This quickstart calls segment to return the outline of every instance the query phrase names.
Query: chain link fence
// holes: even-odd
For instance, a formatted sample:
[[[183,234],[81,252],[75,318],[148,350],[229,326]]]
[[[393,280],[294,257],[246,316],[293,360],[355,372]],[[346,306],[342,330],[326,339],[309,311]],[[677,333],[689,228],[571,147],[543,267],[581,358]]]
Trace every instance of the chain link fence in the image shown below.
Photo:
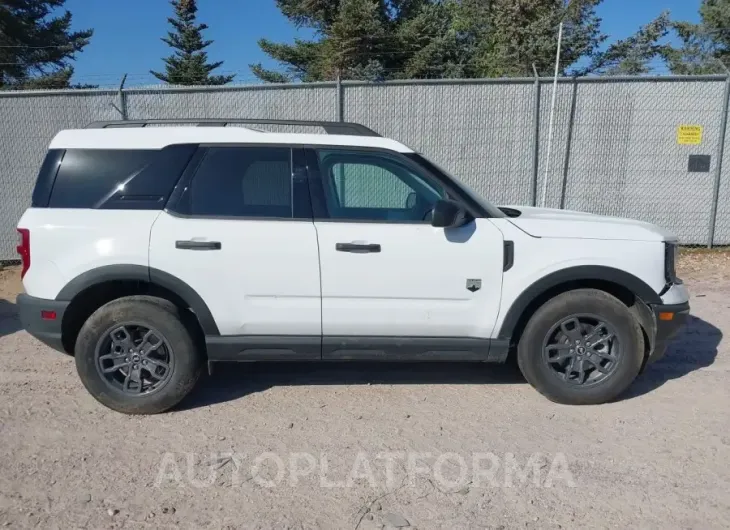
[[[725,129],[730,82],[721,76],[559,79],[557,88],[550,162],[547,157],[553,84],[551,79],[401,81],[373,84],[357,82],[245,86],[23,92],[0,92],[0,260],[15,260],[16,223],[29,203],[35,178],[51,138],[62,129],[81,128],[96,120],[171,118],[240,118],[350,121],[360,123],[404,143],[431,158],[494,203],[547,206],[645,220],[674,231],[688,245],[730,245],[730,168],[720,160],[728,141]],[[695,124],[702,127],[701,143],[686,144],[678,140],[678,127]],[[709,166],[690,172],[690,155],[699,155]],[[301,133],[296,127],[260,126],[264,129]]]

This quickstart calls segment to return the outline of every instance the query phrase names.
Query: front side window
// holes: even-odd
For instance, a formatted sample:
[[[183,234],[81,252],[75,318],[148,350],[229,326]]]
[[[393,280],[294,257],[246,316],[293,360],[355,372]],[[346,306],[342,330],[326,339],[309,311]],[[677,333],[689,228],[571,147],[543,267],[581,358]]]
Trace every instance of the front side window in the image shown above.
[[[292,187],[291,150],[286,148],[252,147],[211,147],[207,151],[196,172],[189,187],[182,198],[190,214],[200,216],[292,218]]]
[[[436,202],[445,196],[445,192],[393,157],[382,153],[333,150],[319,150],[318,155],[328,213],[331,219],[365,220],[401,222],[426,222]]]

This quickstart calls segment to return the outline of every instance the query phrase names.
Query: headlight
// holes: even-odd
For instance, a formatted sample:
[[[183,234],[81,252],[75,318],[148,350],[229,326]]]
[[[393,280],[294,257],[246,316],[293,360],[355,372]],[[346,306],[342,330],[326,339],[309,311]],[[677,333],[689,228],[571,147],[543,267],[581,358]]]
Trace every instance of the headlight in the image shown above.
[[[676,275],[676,243],[665,242],[665,277],[667,284],[681,284],[682,282]]]

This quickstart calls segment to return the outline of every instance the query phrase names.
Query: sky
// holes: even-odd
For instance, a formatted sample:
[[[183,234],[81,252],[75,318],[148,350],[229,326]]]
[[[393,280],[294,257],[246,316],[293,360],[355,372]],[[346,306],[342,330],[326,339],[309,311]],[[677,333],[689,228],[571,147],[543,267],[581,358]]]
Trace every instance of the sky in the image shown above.
[[[170,54],[170,48],[160,40],[168,31],[167,17],[173,13],[168,0],[126,0],[122,2],[111,2],[107,0],[67,0],[66,7],[73,15],[73,29],[93,28],[95,32],[90,43],[76,60],[74,82],[117,87],[124,73],[128,74],[128,85],[139,85],[157,82],[148,70],[163,70],[162,58]],[[256,81],[247,65],[261,61],[267,67],[278,67],[257,46],[258,39],[265,37],[274,41],[290,42],[296,37],[308,38],[312,32],[295,28],[278,10],[274,0],[198,0],[198,20],[209,25],[204,37],[215,41],[207,49],[211,61],[223,60],[224,64],[215,73],[235,73],[237,83],[251,83]],[[669,10],[675,20],[697,21],[700,0],[604,0],[599,9],[599,15],[603,20],[602,30],[613,40],[626,37],[654,18],[663,10]]]

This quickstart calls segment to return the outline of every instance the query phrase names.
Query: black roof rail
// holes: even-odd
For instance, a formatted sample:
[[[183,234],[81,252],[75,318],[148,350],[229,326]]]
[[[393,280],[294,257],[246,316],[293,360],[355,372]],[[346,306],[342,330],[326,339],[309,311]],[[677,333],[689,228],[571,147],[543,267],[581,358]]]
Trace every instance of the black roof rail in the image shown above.
[[[142,127],[158,124],[195,124],[199,126],[219,126],[224,127],[229,124],[248,124],[306,126],[322,127],[327,134],[367,136],[381,136],[376,132],[360,124],[347,122],[268,119],[247,119],[209,118],[205,119],[195,118],[187,119],[154,119],[101,121],[93,122],[86,126],[87,129],[100,128]]]

